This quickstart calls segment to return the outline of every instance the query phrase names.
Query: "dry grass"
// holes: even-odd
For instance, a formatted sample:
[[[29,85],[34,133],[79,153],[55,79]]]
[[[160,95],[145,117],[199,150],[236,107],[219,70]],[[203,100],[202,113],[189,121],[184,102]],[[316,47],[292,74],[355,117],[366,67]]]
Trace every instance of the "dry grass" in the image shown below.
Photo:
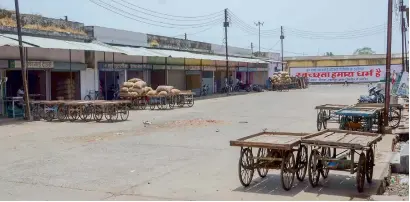
[[[46,31],[58,32],[63,33],[69,33],[81,35],[86,35],[86,33],[85,32],[80,30],[76,30],[69,28],[64,29],[54,26],[47,26],[47,27],[39,25],[26,25],[22,28],[37,30]],[[16,22],[12,19],[8,17],[5,17],[0,19],[0,26],[4,26],[15,27],[17,26]]]

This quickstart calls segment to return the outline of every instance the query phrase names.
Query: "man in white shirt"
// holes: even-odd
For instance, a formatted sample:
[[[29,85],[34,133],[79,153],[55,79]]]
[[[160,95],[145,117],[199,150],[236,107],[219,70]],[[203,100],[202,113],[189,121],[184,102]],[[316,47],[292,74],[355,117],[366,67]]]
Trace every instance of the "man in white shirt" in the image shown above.
[[[18,89],[17,93],[17,97],[23,97],[24,95],[24,91],[22,86]]]

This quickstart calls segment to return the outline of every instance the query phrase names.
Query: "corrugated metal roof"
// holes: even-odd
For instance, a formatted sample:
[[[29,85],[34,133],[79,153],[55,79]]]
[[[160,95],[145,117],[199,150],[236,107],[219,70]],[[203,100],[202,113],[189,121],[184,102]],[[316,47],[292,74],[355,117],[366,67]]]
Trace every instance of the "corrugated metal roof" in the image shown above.
[[[168,57],[170,56],[176,58],[187,58],[196,59],[215,60],[224,61],[226,60],[225,56],[213,55],[202,54],[194,53],[183,51],[168,50],[160,49],[148,49],[159,54],[160,54],[164,57]],[[238,57],[229,57],[228,59],[229,61],[240,62],[259,63],[268,63],[264,61],[259,59],[242,58]]]
[[[158,57],[166,57],[161,54],[157,53],[156,53],[148,49],[144,48],[125,47],[120,46],[111,46],[113,47],[120,50],[125,52],[129,55],[143,56]]]
[[[19,44],[17,40],[12,39],[5,37],[1,35],[0,36],[0,46],[19,46]],[[31,45],[25,44],[23,45],[26,47],[32,47]]]
[[[37,46],[43,48],[65,49],[80,50],[102,51],[103,52],[117,52],[124,53],[117,49],[111,47],[107,45],[96,42],[87,43],[83,42],[78,42],[62,40],[47,38],[28,36],[23,36],[22,39],[25,43],[32,44],[33,46]],[[13,39],[18,39],[18,35],[8,34],[3,34],[4,37],[7,37]]]

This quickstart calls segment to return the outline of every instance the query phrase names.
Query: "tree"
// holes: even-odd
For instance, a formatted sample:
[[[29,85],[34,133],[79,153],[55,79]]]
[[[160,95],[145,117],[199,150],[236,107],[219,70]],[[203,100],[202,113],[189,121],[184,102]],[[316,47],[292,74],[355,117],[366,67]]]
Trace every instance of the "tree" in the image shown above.
[[[364,48],[360,48],[356,49],[354,53],[352,54],[357,55],[370,55],[375,54],[375,50],[374,52],[370,47],[362,47]]]
[[[333,56],[335,55],[331,52],[327,52],[326,51],[325,56]]]

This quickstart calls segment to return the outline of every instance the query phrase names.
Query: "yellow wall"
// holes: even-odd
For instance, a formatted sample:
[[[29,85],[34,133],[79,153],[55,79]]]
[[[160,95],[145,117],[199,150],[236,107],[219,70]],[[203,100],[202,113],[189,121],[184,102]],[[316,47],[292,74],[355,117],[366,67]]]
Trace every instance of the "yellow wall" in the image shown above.
[[[378,65],[385,64],[385,59],[347,59],[345,60],[298,60],[294,61],[290,60],[286,61],[288,69],[290,68],[305,67],[325,67],[323,66],[330,67],[351,66],[355,66],[364,65],[362,66],[371,65]],[[392,59],[392,64],[401,64],[401,59],[399,58],[396,58]]]

